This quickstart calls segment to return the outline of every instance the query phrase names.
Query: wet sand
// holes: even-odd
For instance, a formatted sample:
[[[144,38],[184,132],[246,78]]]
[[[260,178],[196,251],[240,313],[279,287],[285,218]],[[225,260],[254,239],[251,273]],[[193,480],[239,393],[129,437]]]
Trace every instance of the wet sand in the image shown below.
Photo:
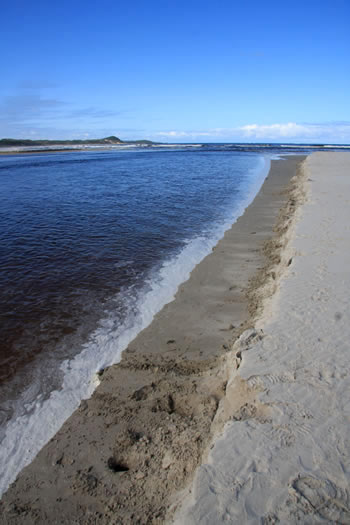
[[[296,180],[290,182],[304,156],[291,156],[284,160],[272,161],[271,170],[260,192],[244,214],[204,260],[194,269],[189,280],[180,287],[175,299],[156,315],[151,325],[140,333],[124,352],[121,364],[110,367],[101,374],[101,383],[89,400],[84,401],[28,467],[23,470],[2,499],[0,523],[96,523],[103,524],[124,523],[162,523],[169,519],[181,492],[191,481],[197,467],[205,460],[213,435],[222,429],[226,419],[224,411],[217,409],[225,398],[228,378],[227,359],[237,338],[252,326],[262,307],[261,289],[273,293],[276,280],[273,267],[279,263],[283,246],[280,238],[298,205],[294,195]],[[240,366],[239,351],[232,366]]]

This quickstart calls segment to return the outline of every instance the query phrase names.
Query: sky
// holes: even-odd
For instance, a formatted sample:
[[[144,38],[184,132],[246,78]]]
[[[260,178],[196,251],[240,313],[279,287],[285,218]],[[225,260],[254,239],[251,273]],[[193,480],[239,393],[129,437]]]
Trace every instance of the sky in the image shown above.
[[[114,135],[124,140],[147,139],[164,142],[227,142],[350,143],[350,0],[240,1],[231,0],[141,1],[125,2],[114,0],[57,2],[14,0],[2,3],[0,41],[1,49],[0,76],[0,138],[64,139],[97,138]]]

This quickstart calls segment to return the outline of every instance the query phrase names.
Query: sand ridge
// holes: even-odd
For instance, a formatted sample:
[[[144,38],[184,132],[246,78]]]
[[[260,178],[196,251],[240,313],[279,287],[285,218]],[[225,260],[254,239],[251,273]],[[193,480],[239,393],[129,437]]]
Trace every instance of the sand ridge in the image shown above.
[[[101,384],[90,399],[82,402],[79,408],[38,455],[31,465],[25,468],[3,498],[1,504],[1,523],[163,523],[174,496],[190,482],[196,469],[205,458],[212,436],[225,421],[215,417],[221,402],[225,397],[231,370],[226,364],[234,341],[252,325],[252,312],[259,308],[260,299],[254,295],[257,286],[267,283],[266,274],[273,280],[271,267],[283,245],[267,245],[280,208],[287,204],[291,189],[286,193],[286,186],[302,157],[293,156],[285,160],[274,161],[269,175],[256,199],[208,257],[194,269],[189,280],[181,286],[174,301],[165,306],[149,327],[139,334],[124,352],[122,362],[105,370],[101,375]],[[236,367],[240,366],[239,351],[234,358]],[[260,267],[259,278],[255,275]]]
[[[350,523],[350,442],[349,438],[350,422],[349,312],[350,216],[350,158],[348,154],[314,153],[304,163],[304,187],[308,189],[306,202],[296,212],[294,224],[286,232],[287,244],[283,251],[284,262],[282,279],[277,284],[277,292],[266,301],[260,319],[256,322],[254,331],[243,334],[233,347],[232,356],[240,355],[240,366],[238,372],[233,365],[227,388],[233,401],[233,405],[224,407],[232,416],[223,433],[214,442],[208,459],[198,470],[186,502],[179,508],[174,522],[181,525],[223,523]]]

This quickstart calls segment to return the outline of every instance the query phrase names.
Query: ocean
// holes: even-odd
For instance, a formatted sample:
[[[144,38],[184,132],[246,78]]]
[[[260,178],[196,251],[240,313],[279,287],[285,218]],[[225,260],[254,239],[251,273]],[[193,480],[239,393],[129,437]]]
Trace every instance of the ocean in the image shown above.
[[[207,146],[131,148],[107,151],[91,151],[0,156],[0,340],[0,466],[0,493],[4,490],[23,466],[28,463],[77,407],[82,398],[89,397],[98,383],[98,371],[119,361],[123,350],[139,331],[146,327],[163,305],[172,300],[179,285],[187,279],[192,269],[203,259],[252,200],[260,188],[269,169],[269,157],[260,153],[239,151],[228,146]]]

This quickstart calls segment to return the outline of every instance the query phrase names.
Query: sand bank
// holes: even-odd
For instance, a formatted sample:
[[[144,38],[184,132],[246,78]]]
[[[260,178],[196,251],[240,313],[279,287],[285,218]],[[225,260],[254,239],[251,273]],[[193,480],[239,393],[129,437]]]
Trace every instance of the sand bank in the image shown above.
[[[90,399],[84,402],[25,470],[2,498],[0,523],[163,523],[172,503],[177,500],[178,492],[190,482],[196,469],[206,457],[206,452],[215,432],[220,431],[230,414],[221,410],[220,402],[226,397],[227,383],[232,371],[227,365],[233,344],[242,333],[253,326],[254,316],[260,311],[261,301],[257,289],[263,285],[273,291],[277,279],[270,268],[280,260],[280,231],[271,239],[280,208],[284,206],[279,229],[289,221],[296,204],[286,187],[302,158],[295,156],[273,162],[269,175],[256,199],[208,257],[194,269],[189,280],[181,286],[174,301],[165,306],[150,325],[128,347],[120,364],[108,368],[101,376],[101,384]],[[233,366],[239,366],[240,357],[235,354]]]
[[[349,316],[350,288],[350,155],[345,153],[315,153],[308,158],[303,165],[306,194],[306,201],[295,216],[295,224],[284,234],[287,245],[279,269],[284,268],[277,293],[265,303],[264,311],[254,333],[244,334],[235,344],[228,362],[231,366],[231,375],[226,390],[226,397],[218,411],[230,412],[230,419],[220,437],[216,439],[207,461],[198,470],[189,496],[176,515],[176,524],[263,523],[350,523],[350,320]],[[240,367],[236,372],[233,365],[239,351]],[[303,198],[301,185],[295,197]]]

